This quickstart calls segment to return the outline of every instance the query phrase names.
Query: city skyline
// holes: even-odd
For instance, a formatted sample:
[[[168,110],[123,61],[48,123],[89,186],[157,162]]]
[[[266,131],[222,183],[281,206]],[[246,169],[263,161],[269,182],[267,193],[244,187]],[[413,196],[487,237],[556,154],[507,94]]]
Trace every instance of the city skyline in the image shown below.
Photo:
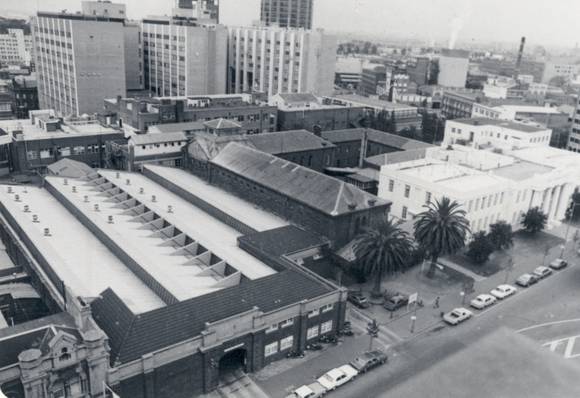
[[[342,7],[336,7],[336,2],[332,0],[315,0],[313,25],[337,33],[374,36],[387,38],[394,35],[398,37],[405,36],[412,40],[423,40],[429,42],[450,42],[457,38],[459,43],[509,41],[513,38],[514,43],[522,36],[527,36],[529,44],[569,47],[576,46],[574,17],[580,13],[580,3],[569,0],[558,0],[550,3],[516,0],[508,3],[492,0],[484,4],[470,0],[458,2],[457,0],[391,0],[387,5],[380,0],[342,0]],[[65,9],[70,12],[80,11],[80,0],[45,0],[41,2],[37,0],[5,0],[1,11],[9,16],[33,15],[37,10],[46,11],[57,11]],[[128,16],[133,19],[140,19],[149,15],[171,14],[172,2],[121,0],[120,2],[126,4]],[[239,10],[240,20],[244,20],[246,7],[241,6]],[[240,4],[250,4],[260,0],[239,0]],[[489,23],[493,19],[494,30],[489,29]]]

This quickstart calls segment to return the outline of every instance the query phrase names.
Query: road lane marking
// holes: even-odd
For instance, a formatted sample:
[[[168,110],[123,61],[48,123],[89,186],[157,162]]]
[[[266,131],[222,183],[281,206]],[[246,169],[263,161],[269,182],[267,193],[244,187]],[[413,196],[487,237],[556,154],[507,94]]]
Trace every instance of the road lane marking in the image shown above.
[[[571,359],[575,358],[580,357],[580,354],[573,354],[574,349],[576,341],[580,336],[580,335],[575,335],[577,336],[573,336],[555,340],[545,343],[541,346],[548,347],[551,352],[556,352],[561,343],[566,343],[564,350],[564,354],[563,355],[565,359]]]
[[[516,331],[516,333],[521,333],[538,328],[555,325],[568,323],[579,322],[580,322],[580,318],[574,318],[576,319],[571,319],[556,321],[548,322],[540,324],[533,325]]]

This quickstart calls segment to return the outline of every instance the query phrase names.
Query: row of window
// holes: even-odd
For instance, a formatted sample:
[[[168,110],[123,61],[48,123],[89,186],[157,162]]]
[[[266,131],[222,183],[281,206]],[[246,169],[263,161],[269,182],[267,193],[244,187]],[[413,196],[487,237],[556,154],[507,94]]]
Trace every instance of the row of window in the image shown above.
[[[311,318],[320,315],[320,313],[324,313],[329,311],[333,309],[333,304],[328,304],[318,309],[312,310],[308,312],[308,318]]]
[[[27,159],[30,160],[54,158],[56,152],[56,155],[64,157],[74,155],[82,155],[86,153],[99,153],[99,145],[87,145],[86,147],[84,146],[59,147],[53,148],[47,148],[36,150],[27,150]],[[104,143],[102,146],[102,150],[106,149]]]
[[[492,206],[496,206],[499,200],[499,205],[503,204],[504,196],[504,192],[501,192],[494,195],[484,196],[480,198],[475,199],[475,202],[473,199],[468,202],[467,211],[468,212],[481,210],[487,207],[488,208]],[[525,197],[525,190],[524,195]]]
[[[268,357],[277,353],[277,352],[281,352],[289,349],[293,347],[294,340],[294,336],[289,336],[284,338],[279,341],[276,341],[265,346],[264,353],[265,357]]]
[[[271,325],[266,329],[265,333],[268,334],[278,330],[281,329],[291,326],[294,324],[294,320],[295,319],[291,318]]]

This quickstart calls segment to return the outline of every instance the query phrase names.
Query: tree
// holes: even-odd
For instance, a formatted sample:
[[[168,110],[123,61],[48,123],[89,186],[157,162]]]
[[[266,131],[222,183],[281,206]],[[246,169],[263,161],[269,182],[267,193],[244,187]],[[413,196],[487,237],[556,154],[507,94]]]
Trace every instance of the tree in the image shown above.
[[[547,215],[538,207],[533,207],[527,211],[521,223],[525,230],[530,233],[534,234],[544,229],[546,225],[547,221]]]
[[[392,222],[394,221],[386,220],[378,229],[368,229],[358,237],[354,247],[354,252],[358,265],[363,270],[364,274],[374,278],[374,286],[371,294],[375,297],[381,296],[381,283],[384,277],[388,275],[392,275],[404,271],[412,250],[412,241],[406,232],[400,229],[398,224]]]
[[[580,206],[580,192],[577,191],[572,194],[571,202],[566,211],[566,219],[569,220],[575,221],[578,217],[580,215],[580,211],[578,209]]]
[[[502,220],[490,225],[490,232],[488,236],[489,240],[492,244],[495,250],[500,250],[509,248],[513,246],[513,235],[512,226],[506,222]]]
[[[482,231],[474,234],[471,241],[468,246],[467,256],[476,264],[482,264],[486,262],[489,258],[490,254],[494,251],[494,246],[489,237],[486,233]]]
[[[470,231],[469,222],[465,217],[466,213],[457,202],[450,200],[447,196],[423,206],[427,209],[418,215],[414,225],[415,230],[414,233],[416,241],[423,247],[431,261],[430,267],[427,276],[432,278],[435,272],[438,258],[442,255],[447,255],[455,253],[465,245],[465,238]]]

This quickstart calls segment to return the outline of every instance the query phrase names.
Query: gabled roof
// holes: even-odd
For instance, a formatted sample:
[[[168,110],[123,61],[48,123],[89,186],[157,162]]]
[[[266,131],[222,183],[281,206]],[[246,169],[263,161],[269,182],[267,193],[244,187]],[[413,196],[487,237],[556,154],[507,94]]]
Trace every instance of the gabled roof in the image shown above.
[[[93,317],[109,338],[111,349],[110,356],[112,364],[129,362],[138,359],[143,355],[198,336],[205,328],[207,322],[215,322],[250,310],[256,307],[263,312],[269,312],[305,300],[313,299],[329,292],[330,288],[297,271],[286,270],[269,276],[245,282],[226,289],[187,300],[139,315],[133,315],[112,290],[108,289],[102,293],[101,297],[92,302]]]
[[[134,135],[129,138],[129,142],[135,145],[143,145],[161,143],[180,141],[186,141],[187,139],[186,135],[180,131],[179,132],[159,133],[140,134]]]
[[[70,178],[80,178],[85,176],[94,172],[92,168],[85,163],[74,160],[67,158],[63,158],[52,164],[47,167],[48,173],[52,175]]]
[[[286,226],[246,235],[237,239],[241,243],[254,246],[274,256],[280,256],[309,248],[323,246],[329,242],[320,235],[304,230],[293,225]]]
[[[255,148],[261,151],[275,155],[295,152],[308,151],[335,146],[332,143],[306,130],[292,130],[290,131],[274,132],[258,134],[248,135],[247,140],[251,142]]]
[[[367,193],[345,182],[310,169],[238,143],[232,142],[225,147],[211,162],[216,165],[235,173],[310,207],[331,216],[343,215],[351,212],[389,204],[389,202]]]
[[[211,120],[204,123],[205,126],[211,129],[230,129],[241,128],[241,124],[232,121],[227,119],[222,118],[218,118],[218,119]]]

